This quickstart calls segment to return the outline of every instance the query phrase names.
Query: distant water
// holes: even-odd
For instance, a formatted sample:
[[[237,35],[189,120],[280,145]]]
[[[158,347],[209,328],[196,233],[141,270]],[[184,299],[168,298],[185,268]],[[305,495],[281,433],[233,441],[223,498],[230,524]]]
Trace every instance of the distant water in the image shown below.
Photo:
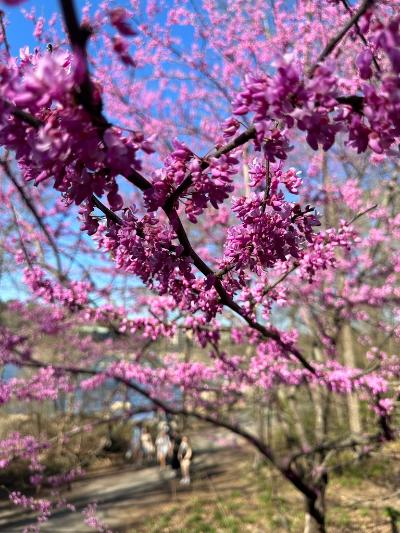
[[[18,367],[12,364],[6,364],[2,370],[1,376],[3,380],[7,381],[8,380],[12,378],[17,376],[19,369]]]
[[[128,389],[113,379],[109,379],[100,387],[92,391],[84,391],[79,388],[72,394],[72,399],[70,394],[61,393],[55,402],[49,402],[59,411],[64,412],[72,407],[73,412],[77,414],[80,412],[87,414],[92,414],[106,410],[115,402],[129,402],[133,408],[139,409],[151,405],[151,402],[132,389]],[[20,368],[12,364],[6,364],[2,370],[1,379],[7,381],[15,377],[21,372]],[[27,405],[25,402],[18,402],[17,404],[13,402],[11,412],[27,412]],[[152,413],[143,413],[134,416],[134,420],[144,420],[152,417]],[[181,398],[181,391],[176,389],[174,396],[178,402]]]

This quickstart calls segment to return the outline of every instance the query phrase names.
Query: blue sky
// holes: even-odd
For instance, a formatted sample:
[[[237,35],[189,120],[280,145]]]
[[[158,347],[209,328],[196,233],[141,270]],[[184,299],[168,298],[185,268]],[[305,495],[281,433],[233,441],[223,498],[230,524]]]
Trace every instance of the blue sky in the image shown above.
[[[32,35],[33,27],[33,23],[27,20],[22,13],[22,9],[30,12],[34,7],[37,17],[43,16],[45,19],[49,19],[54,13],[60,13],[60,6],[58,1],[52,0],[30,0],[23,2],[18,6],[11,7],[3,4],[0,0],[1,8],[4,11],[9,22],[7,29],[8,40],[11,46],[12,54],[17,55],[20,47],[28,45],[33,48],[37,43]],[[189,28],[180,26],[177,32],[186,39],[190,38],[191,34]],[[79,16],[82,8],[89,2],[86,0],[75,0],[74,2]],[[95,11],[97,7],[101,4],[101,0],[90,0],[91,11]],[[118,0],[115,5],[130,7],[128,0]],[[164,8],[157,18],[161,23],[165,21],[166,13]],[[146,0],[142,3],[146,7]]]
[[[43,16],[47,21],[55,12],[60,13],[60,7],[58,2],[49,0],[47,1],[29,0],[16,7],[12,7],[2,4],[1,6],[6,15],[7,27],[7,36],[12,56],[18,56],[20,48],[27,46],[32,50],[38,44],[33,35],[34,22],[26,19],[21,10],[31,11],[35,7],[36,18]],[[0,275],[0,282],[1,300],[25,297],[26,290],[20,278],[19,272],[13,272],[14,282],[6,275]],[[86,0],[75,0],[75,4],[79,15],[82,7],[87,3]],[[77,258],[89,268],[88,257],[82,257]],[[100,0],[90,2],[94,10],[100,3]],[[78,225],[73,216],[70,219],[71,223]],[[52,257],[50,254],[48,262],[52,263]],[[123,5],[125,1],[118,1],[119,5]],[[64,267],[68,265],[68,261],[64,261]],[[101,282],[97,277],[97,282]]]
[[[36,19],[42,16],[47,20],[55,13],[60,13],[60,5],[58,1],[44,0],[31,0],[23,2],[20,6],[12,7],[6,6],[0,2],[6,14],[7,28],[7,36],[11,49],[11,53],[14,57],[19,55],[20,48],[27,46],[32,50],[39,44],[33,36],[34,22],[27,20],[22,11],[30,12],[34,7]],[[0,286],[3,299],[14,298],[17,296],[21,297],[24,291],[24,285],[17,282],[17,288],[12,286],[5,275],[0,278]],[[185,26],[175,26],[174,33],[182,39],[182,47],[190,46],[193,40],[193,35],[191,30]],[[75,0],[75,5],[79,16],[83,7],[87,4],[87,0]],[[166,17],[166,11],[165,7],[157,17],[159,23],[164,24]],[[94,0],[90,3],[92,12],[101,4],[101,0]],[[130,6],[129,0],[118,0],[115,4]],[[174,100],[175,92],[166,90],[165,93],[171,100]],[[135,74],[139,77],[144,75],[144,68]],[[87,263],[87,258],[83,257],[78,258],[82,263]],[[71,217],[71,223],[75,225],[77,222]],[[210,62],[216,61],[218,58],[210,58]],[[143,6],[146,6],[146,0],[143,0]],[[186,140],[183,135],[182,140]]]
[[[34,7],[36,18],[42,16],[47,20],[55,13],[60,13],[60,6],[58,1],[46,0],[29,0],[16,7],[8,7],[2,4],[0,0],[8,22],[7,27],[7,34],[9,43],[11,47],[11,52],[13,56],[18,56],[20,48],[25,46],[29,46],[31,50],[38,44],[33,35],[34,23],[26,19],[20,9],[24,9],[29,13]],[[185,26],[175,26],[174,31],[182,40],[182,47],[190,46],[193,40],[192,30]],[[7,281],[4,276],[0,280],[1,291],[3,299],[15,297],[15,290],[9,286],[5,287]],[[85,0],[75,0],[75,5],[79,14],[82,8],[88,2]],[[158,20],[161,24],[165,21],[166,15],[166,8],[159,14]],[[91,5],[93,11],[101,4],[101,0],[92,0]],[[165,93],[170,100],[174,101],[175,92],[166,90]],[[128,0],[118,0],[116,4],[129,6]],[[219,58],[209,56],[210,63],[216,62]],[[142,68],[141,71],[136,73],[137,76],[143,76],[144,72]],[[79,260],[86,263],[87,259],[83,257]],[[181,140],[187,140],[183,134]],[[143,0],[143,5],[146,6],[146,0]],[[23,285],[20,286],[22,291]]]
[[[27,21],[20,9],[30,10],[35,7],[37,17],[43,16],[47,19],[55,12],[60,12],[59,3],[51,0],[45,1],[29,0],[16,7],[2,5],[2,9],[6,14],[9,24],[7,30],[8,39],[11,47],[12,55],[18,55],[20,47],[28,45],[33,48],[36,44],[32,35],[33,27],[32,21]],[[85,4],[85,0],[77,0],[75,4],[79,10]],[[99,2],[93,2],[94,5]]]

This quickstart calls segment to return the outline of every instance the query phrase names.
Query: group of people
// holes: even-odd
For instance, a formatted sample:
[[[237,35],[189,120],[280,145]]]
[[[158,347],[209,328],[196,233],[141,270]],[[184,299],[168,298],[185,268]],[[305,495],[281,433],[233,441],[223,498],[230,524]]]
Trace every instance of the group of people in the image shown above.
[[[143,457],[146,461],[151,460],[156,452],[157,460],[161,469],[165,469],[167,465],[167,460],[170,464],[172,469],[176,471],[181,471],[181,477],[180,484],[190,484],[190,466],[193,454],[189,439],[186,435],[180,436],[177,432],[173,431],[166,425],[162,425],[159,429],[154,445],[152,437],[147,427],[144,427],[141,433],[140,440]]]

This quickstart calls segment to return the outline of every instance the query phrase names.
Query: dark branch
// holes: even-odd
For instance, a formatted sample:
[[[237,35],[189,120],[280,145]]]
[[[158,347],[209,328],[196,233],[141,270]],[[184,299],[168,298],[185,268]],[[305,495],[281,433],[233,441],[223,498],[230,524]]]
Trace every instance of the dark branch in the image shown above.
[[[115,213],[107,207],[93,194],[91,197],[91,199],[95,207],[101,211],[105,215],[107,219],[112,221],[113,222],[118,225],[122,225],[123,223],[122,219]]]
[[[191,257],[195,266],[204,276],[214,276],[214,286],[220,298],[221,303],[229,308],[243,318],[248,324],[252,328],[256,330],[265,338],[273,340],[286,352],[293,355],[307,370],[314,374],[316,373],[314,368],[296,348],[282,341],[279,334],[275,331],[269,330],[265,327],[257,322],[252,320],[228,294],[223,286],[222,282],[216,277],[214,272],[200,257],[192,247],[182,223],[175,209],[165,207],[164,205],[163,209],[176,233],[180,243],[183,247],[186,256]],[[246,142],[255,135],[255,130],[253,126],[234,140],[215,152],[214,157],[219,157],[223,154]],[[152,187],[151,183],[138,172],[134,171],[128,176],[123,176],[142,191],[147,190]],[[96,207],[105,214],[108,219],[119,225],[123,223],[121,218],[103,204],[99,199],[92,195],[91,199]],[[37,128],[41,126],[42,122],[31,115],[23,113],[19,118]],[[205,161],[206,169],[209,163]]]
[[[61,7],[65,24],[71,45],[79,60],[83,62],[84,72],[83,78],[79,86],[79,90],[76,95],[78,101],[91,116],[96,124],[104,128],[109,127],[109,123],[102,114],[102,102],[100,96],[95,100],[94,96],[93,85],[90,77],[86,50],[87,42],[91,34],[91,28],[79,24],[73,0],[60,0]]]
[[[254,125],[252,125],[245,131],[233,140],[217,150],[209,157],[218,158],[225,154],[226,154],[243,145],[256,136],[255,135],[256,131]],[[164,204],[164,209],[166,212],[172,210],[176,202],[181,196],[192,184],[192,176],[189,174],[169,197]],[[206,170],[210,164],[207,158],[203,158],[201,164],[202,170]]]
[[[213,416],[194,411],[189,410],[183,407],[173,407],[158,398],[154,397],[143,387],[125,378],[110,375],[109,378],[119,382],[138,393],[149,401],[155,406],[165,412],[175,416],[180,415],[195,418],[199,420],[207,422],[217,427],[222,427],[243,438],[250,443],[279,470],[283,476],[290,481],[307,497],[314,497],[314,492],[312,488],[308,486],[299,474],[289,465],[288,461],[281,461],[276,458],[271,448],[261,440],[237,424],[226,421]],[[64,373],[71,373],[77,375],[81,374],[85,375],[98,375],[103,373],[99,371],[77,367],[63,366],[53,366],[54,370]],[[36,368],[41,368],[48,365],[36,360],[17,362],[14,364]]]
[[[7,55],[10,56],[10,48],[8,40],[4,22],[4,18],[5,14],[3,10],[0,10],[0,28],[2,33],[3,39],[3,43],[4,43]]]

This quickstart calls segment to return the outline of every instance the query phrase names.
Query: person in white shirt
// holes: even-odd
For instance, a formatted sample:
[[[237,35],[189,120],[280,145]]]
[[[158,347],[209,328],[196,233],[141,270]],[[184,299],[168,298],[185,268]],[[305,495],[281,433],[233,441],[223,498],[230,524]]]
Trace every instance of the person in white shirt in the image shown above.
[[[180,462],[181,472],[182,475],[181,484],[190,484],[190,467],[192,456],[192,449],[190,445],[189,440],[187,436],[183,436],[179,448],[178,454],[178,458]]]
[[[144,460],[146,461],[150,460],[154,453],[155,449],[152,439],[151,435],[148,429],[145,427],[142,431],[140,438],[140,441]]]
[[[166,465],[166,460],[167,456],[170,452],[171,444],[170,438],[165,430],[159,432],[156,440],[157,458],[161,469],[164,469]]]

